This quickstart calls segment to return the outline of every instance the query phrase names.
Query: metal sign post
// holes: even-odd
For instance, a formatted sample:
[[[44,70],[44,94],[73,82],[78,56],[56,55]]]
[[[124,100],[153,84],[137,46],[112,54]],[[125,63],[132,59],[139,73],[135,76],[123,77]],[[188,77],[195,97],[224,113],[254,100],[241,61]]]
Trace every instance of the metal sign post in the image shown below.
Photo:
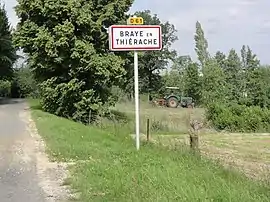
[[[155,25],[137,25],[139,24],[143,24],[143,18],[134,16],[127,21],[129,25],[114,25],[110,26],[109,31],[109,44],[110,50],[115,51],[134,51],[134,84],[135,106],[135,115],[136,145],[136,149],[139,150],[140,146],[140,127],[139,94],[139,84],[138,61],[138,51],[140,50],[144,51],[155,50],[161,50],[162,48],[161,30],[161,26]]]
[[[136,145],[136,149],[139,150],[140,148],[140,116],[139,97],[139,82],[138,63],[138,53],[135,49],[134,54],[134,89],[135,107],[135,131]],[[143,19],[141,18],[137,18],[137,16],[132,16],[134,17],[129,18],[127,23],[128,25],[143,24]]]
[[[134,54],[134,80],[135,104],[135,122],[136,140],[136,147],[138,151],[140,147],[140,118],[139,101],[139,86],[138,63],[138,53],[135,49]]]

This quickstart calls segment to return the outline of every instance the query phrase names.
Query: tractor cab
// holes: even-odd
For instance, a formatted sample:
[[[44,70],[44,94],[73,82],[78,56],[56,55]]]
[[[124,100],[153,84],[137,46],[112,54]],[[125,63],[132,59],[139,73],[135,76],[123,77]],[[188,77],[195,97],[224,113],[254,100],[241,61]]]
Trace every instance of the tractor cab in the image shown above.
[[[180,88],[176,87],[165,87],[166,91],[165,89],[165,94],[164,99],[166,99],[171,96],[179,96],[180,93],[181,95]]]

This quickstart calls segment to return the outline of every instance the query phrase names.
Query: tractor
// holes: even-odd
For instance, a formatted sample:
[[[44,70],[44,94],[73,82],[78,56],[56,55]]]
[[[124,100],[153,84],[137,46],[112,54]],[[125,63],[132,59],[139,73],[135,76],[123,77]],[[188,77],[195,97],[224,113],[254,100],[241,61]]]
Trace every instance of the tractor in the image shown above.
[[[177,87],[166,87],[165,90],[166,88],[165,96],[157,101],[158,105],[165,106],[172,108],[176,108],[179,106],[183,107],[184,108],[193,108],[194,106],[193,98],[191,97],[187,97],[181,96],[180,89]]]

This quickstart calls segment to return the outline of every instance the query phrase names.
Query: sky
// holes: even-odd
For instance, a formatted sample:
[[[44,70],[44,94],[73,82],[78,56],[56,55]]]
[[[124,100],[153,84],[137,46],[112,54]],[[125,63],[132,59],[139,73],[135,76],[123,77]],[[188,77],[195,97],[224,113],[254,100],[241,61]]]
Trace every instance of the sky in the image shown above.
[[[151,10],[152,14],[157,14],[162,21],[168,21],[173,24],[174,24],[177,30],[177,35],[179,39],[172,47],[177,50],[179,55],[190,55],[196,60],[196,54],[194,50],[195,45],[194,42],[195,26],[196,20],[200,22],[205,32],[205,35],[209,44],[209,50],[212,54],[219,50],[226,53],[232,48],[239,52],[243,44],[244,45],[249,45],[255,54],[257,54],[262,64],[270,64],[270,57],[268,57],[270,50],[270,11],[269,13],[270,4],[270,0],[188,0],[184,1],[180,0],[135,0],[130,12],[146,10]],[[12,25],[15,26],[18,21],[14,10],[17,0],[0,0],[5,3],[9,18]]]

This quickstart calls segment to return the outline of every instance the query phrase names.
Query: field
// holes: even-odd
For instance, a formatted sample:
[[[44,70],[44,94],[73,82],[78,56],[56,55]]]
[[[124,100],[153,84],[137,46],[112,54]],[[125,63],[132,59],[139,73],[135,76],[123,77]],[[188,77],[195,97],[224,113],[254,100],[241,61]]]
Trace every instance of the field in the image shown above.
[[[173,150],[163,146],[150,143],[142,142],[142,146],[139,152],[134,148],[134,141],[130,138],[130,134],[134,131],[134,123],[131,121],[120,123],[110,123],[102,120],[97,126],[87,126],[54,116],[39,110],[38,103],[32,100],[30,103],[32,108],[32,114],[40,134],[47,143],[47,151],[50,156],[52,161],[60,161],[69,163],[70,175],[65,184],[70,185],[79,197],[79,201],[86,202],[95,201],[150,201],[233,201],[257,201],[255,202],[269,201],[270,193],[270,188],[264,183],[252,180],[234,170],[225,168],[207,159],[191,154],[187,148],[183,146]],[[178,120],[176,118],[175,124],[181,123],[183,127],[180,128],[172,123],[165,128],[161,128],[152,134],[152,138],[175,137],[179,132],[179,137],[186,137],[185,132],[185,120],[184,116]],[[164,112],[149,108],[142,110],[142,122],[145,116],[151,118],[151,123],[154,119],[158,122],[169,123],[170,119],[166,120]],[[134,114],[129,105],[122,105],[115,108],[127,112],[127,118],[132,118]],[[159,114],[162,119],[152,113],[154,111]],[[174,135],[169,134],[171,128]],[[170,114],[176,114],[171,109]],[[171,119],[174,116],[168,115]],[[166,144],[165,140],[161,142]]]
[[[253,178],[265,180],[265,179],[269,179],[270,169],[270,134],[246,134],[236,133],[232,134],[228,133],[219,133],[206,126],[200,130],[200,147],[201,153],[213,159],[217,160],[223,165],[236,168],[243,172],[248,176]],[[166,146],[175,147],[182,147],[189,144],[189,137],[188,133],[189,125],[189,114],[191,114],[191,119],[195,119],[201,122],[204,122],[204,109],[200,108],[195,108],[190,111],[190,109],[179,108],[175,109],[154,107],[148,104],[142,103],[141,106],[140,116],[141,120],[141,131],[144,135],[146,132],[146,119],[150,120],[151,137],[153,141],[161,143]],[[116,106],[116,110],[129,114],[130,117],[134,117],[133,105],[130,103],[126,104],[120,104]]]
[[[141,132],[144,133],[146,132],[146,120],[150,118],[151,131],[157,134],[183,134],[188,132],[189,126],[189,121],[188,117],[191,112],[191,117],[200,121],[204,121],[204,109],[200,108],[197,108],[191,111],[188,109],[178,108],[177,109],[161,107],[155,107],[147,103],[140,103],[140,118]],[[134,119],[135,114],[134,109],[134,105],[131,103],[116,104],[115,110],[122,112],[128,115],[129,118]]]

